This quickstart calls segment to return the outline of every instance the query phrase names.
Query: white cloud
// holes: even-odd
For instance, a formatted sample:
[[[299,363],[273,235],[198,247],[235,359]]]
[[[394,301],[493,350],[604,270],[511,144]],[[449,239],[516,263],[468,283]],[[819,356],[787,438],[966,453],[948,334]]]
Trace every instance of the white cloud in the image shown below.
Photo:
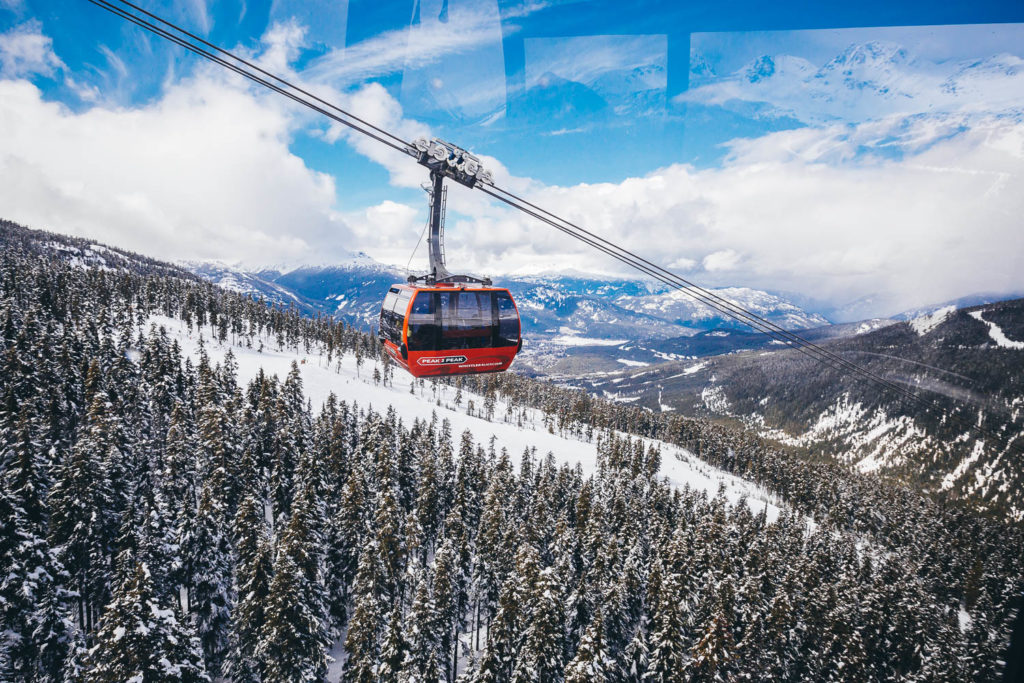
[[[347,256],[360,239],[373,246],[401,236],[401,246],[381,255],[408,254],[412,247],[402,228],[423,210],[389,202],[360,212],[338,204],[333,177],[312,171],[287,147],[299,127],[323,126],[323,120],[277,96],[253,89],[242,79],[205,66],[194,77],[182,80],[169,77],[158,100],[132,108],[103,102],[78,113],[44,99],[39,89],[23,78],[0,80],[0,202],[5,217],[37,227],[90,237],[166,259],[212,258],[256,264],[309,261],[322,262]],[[430,130],[402,117],[400,105],[379,85],[372,84],[346,93],[321,84],[312,89],[354,114],[412,139]],[[368,158],[391,168],[395,185],[416,187],[423,181],[421,170],[410,158],[338,125],[322,135],[328,144],[343,139]],[[45,68],[64,68],[35,24],[4,36],[13,48],[4,55],[14,74],[26,76]],[[262,39],[262,51],[253,55],[266,67],[302,85],[309,86],[289,65],[304,42],[304,29],[293,23],[275,24]],[[96,92],[66,77],[64,82],[85,100],[97,101]],[[107,55],[116,69],[116,54]]]
[[[333,178],[309,170],[288,148],[290,120],[283,110],[219,79],[202,76],[170,88],[160,100],[135,109],[94,107],[79,114],[43,100],[37,88],[23,80],[0,82],[0,201],[5,217],[33,226],[86,236],[162,258],[229,258],[261,263],[341,257],[351,240],[336,210]]]
[[[344,45],[346,41],[349,6],[348,0],[271,0],[269,13],[270,23],[279,23],[298,22],[306,28],[308,38],[313,44],[334,47]]]
[[[719,271],[727,271],[736,269],[741,257],[737,252],[731,249],[724,249],[712,253],[705,256],[702,261],[703,266],[705,270],[710,272]]]
[[[378,260],[403,266],[407,263],[423,230],[425,217],[422,207],[414,207],[387,200],[364,210],[346,214],[345,219],[352,231],[355,243],[368,246],[373,250],[373,256]],[[422,258],[426,258],[425,239],[418,249],[418,255]]]
[[[105,45],[99,45],[98,48],[105,58],[110,66],[116,73],[119,79],[123,79],[128,77],[129,73],[127,66],[122,59]]]
[[[264,48],[259,58],[260,66],[271,73],[279,74],[291,72],[291,64],[298,56],[300,49],[305,46],[307,29],[293,20],[272,24],[262,37],[261,42]]]
[[[41,32],[41,26],[38,21],[29,21],[13,28],[0,35],[0,76],[7,78],[15,78],[36,75],[51,77],[58,71],[64,69],[64,65],[53,51],[52,40]]]
[[[837,308],[871,296],[873,305],[856,313],[878,316],[979,291],[1024,292],[1024,242],[1020,238],[1020,216],[1024,214],[1024,196],[1019,191],[1024,173],[1024,121],[993,118],[897,160],[845,156],[842,145],[856,146],[859,133],[846,127],[776,133],[736,145],[734,156],[720,169],[698,170],[680,164],[620,183],[538,188],[528,194],[533,201],[658,263],[676,263],[685,276],[710,286],[738,285],[799,293]],[[524,216],[488,207],[487,212],[457,221],[446,243],[450,261],[484,273],[571,268],[601,272],[617,267],[608,258]],[[449,197],[449,211],[463,206],[455,195]],[[853,141],[836,141],[845,135]]]
[[[379,84],[371,83],[354,92],[337,94],[325,99],[338,103],[340,107],[360,118],[407,141],[411,141],[421,136],[430,137],[429,129],[418,122],[403,118],[400,104]],[[410,156],[385,145],[346,126],[332,122],[325,136],[325,141],[332,142],[343,139],[361,154],[389,169],[392,184],[405,187],[417,187],[424,181],[422,168],[413,163]]]

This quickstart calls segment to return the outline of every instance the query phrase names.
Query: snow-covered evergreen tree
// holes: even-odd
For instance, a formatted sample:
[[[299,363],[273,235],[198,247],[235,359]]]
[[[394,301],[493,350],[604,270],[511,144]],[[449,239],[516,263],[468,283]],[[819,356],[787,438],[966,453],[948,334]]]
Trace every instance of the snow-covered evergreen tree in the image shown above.
[[[684,619],[683,608],[684,600],[678,580],[674,574],[668,576],[660,586],[652,621],[647,669],[644,675],[644,680],[660,683],[669,683],[684,680],[684,672],[688,659],[684,643]]]
[[[404,627],[400,608],[392,609],[388,618],[382,642],[379,665],[377,671],[377,679],[383,683],[397,683],[403,680],[408,680],[408,676],[404,676],[403,673],[408,646],[403,633]]]
[[[318,504],[311,491],[309,495],[296,498],[297,509],[293,511],[279,544],[268,595],[261,640],[257,649],[258,656],[266,662],[266,678],[281,681],[318,681],[326,674],[328,641],[325,604],[318,534],[310,526],[315,516],[311,509]]]
[[[61,466],[49,500],[51,523],[51,542],[70,578],[69,589],[76,594],[78,624],[89,632],[93,630],[110,593],[119,524],[114,492],[111,486],[109,464],[117,453],[117,420],[108,414],[109,402],[105,392],[97,389],[86,414],[81,435]],[[99,367],[93,363],[88,374],[98,385]]]
[[[229,646],[223,671],[234,683],[259,683],[263,678],[266,664],[259,648],[266,621],[266,611],[273,573],[273,548],[266,522],[264,504],[254,491],[249,490],[243,497],[234,521],[234,572],[237,601],[232,615],[229,633]]]
[[[604,635],[604,610],[598,609],[595,613],[592,621],[583,635],[575,656],[566,667],[565,683],[601,683],[618,680],[614,660],[610,657]]]
[[[182,557],[191,570],[190,580],[187,586],[187,611],[201,640],[207,668],[213,675],[218,676],[227,648],[230,617],[233,606],[231,548],[228,533],[230,527],[217,477],[207,479],[203,487],[195,520],[194,533],[181,549]]]
[[[172,608],[156,603],[151,578],[144,563],[136,563],[134,570],[124,576],[102,618],[101,626],[95,637],[96,644],[89,653],[85,680],[89,683],[123,683],[127,681],[179,681],[187,683],[210,680],[205,670],[198,640],[188,626],[179,622]]]
[[[547,568],[540,571],[532,585],[526,587],[529,603],[529,609],[522,638],[522,647],[512,675],[512,683],[522,683],[561,680],[564,670],[565,635],[564,630],[565,616],[560,597],[560,587],[554,568]]]
[[[360,554],[359,567],[354,584],[355,603],[344,645],[348,656],[342,679],[347,683],[368,683],[375,680],[380,648],[380,638],[384,623],[385,615],[384,611],[387,601],[383,579],[383,572],[377,548],[372,543]]]

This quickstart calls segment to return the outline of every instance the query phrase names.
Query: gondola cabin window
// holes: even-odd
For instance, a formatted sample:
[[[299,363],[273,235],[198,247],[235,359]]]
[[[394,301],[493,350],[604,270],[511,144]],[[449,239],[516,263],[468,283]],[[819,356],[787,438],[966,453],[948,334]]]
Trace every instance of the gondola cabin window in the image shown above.
[[[408,347],[409,351],[458,350],[513,346],[519,342],[520,325],[517,311],[510,295],[503,291],[419,291],[413,302],[408,321]]]
[[[491,329],[493,322],[491,307],[491,292],[460,291],[462,292],[442,292],[438,293],[442,318],[442,337],[441,350],[458,350],[484,348],[491,346]]]
[[[406,307],[412,294],[409,290],[402,290],[392,287],[386,295],[381,314],[381,334],[395,344],[401,344],[402,330]]]
[[[520,336],[520,321],[518,313],[511,297],[507,292],[499,291],[494,293],[498,317],[498,328],[495,346],[509,346],[518,344]]]
[[[413,351],[428,351],[436,348],[440,329],[437,317],[436,302],[436,293],[420,291],[416,296],[410,313],[408,331],[408,350]]]

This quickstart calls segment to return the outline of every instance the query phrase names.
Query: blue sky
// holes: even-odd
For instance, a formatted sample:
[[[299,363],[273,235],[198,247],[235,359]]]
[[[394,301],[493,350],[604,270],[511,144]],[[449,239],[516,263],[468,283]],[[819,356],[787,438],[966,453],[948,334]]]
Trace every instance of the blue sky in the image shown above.
[[[405,133],[437,135],[485,155],[509,185],[627,241],[702,282],[796,292],[845,317],[879,313],[979,291],[1024,291],[1024,282],[1008,256],[962,245],[969,216],[984,217],[989,242],[1010,240],[1020,202],[1009,189],[1020,170],[1017,144],[1023,109],[1024,6],[1017,2],[722,3],[448,0],[350,2],[165,0],[142,5],[224,46],[246,52],[266,65]],[[10,120],[26,122],[0,171],[24,186],[6,202],[16,218],[178,258],[219,258],[253,263],[337,258],[346,250],[363,250],[386,261],[404,263],[425,217],[417,172],[292,107],[216,73],[175,46],[163,42],[83,1],[0,0],[0,58]],[[474,197],[454,191],[449,252],[477,270],[511,272],[565,268],[611,272],[613,267]],[[863,208],[870,194],[897,226],[858,236],[858,226],[881,222]],[[927,238],[912,273],[900,249]],[[938,283],[928,277],[940,264],[957,274]],[[63,135],[49,141],[41,122],[46,121]],[[933,205],[942,190],[954,207]],[[809,275],[793,273],[794,258]],[[849,203],[841,216],[828,209]]]

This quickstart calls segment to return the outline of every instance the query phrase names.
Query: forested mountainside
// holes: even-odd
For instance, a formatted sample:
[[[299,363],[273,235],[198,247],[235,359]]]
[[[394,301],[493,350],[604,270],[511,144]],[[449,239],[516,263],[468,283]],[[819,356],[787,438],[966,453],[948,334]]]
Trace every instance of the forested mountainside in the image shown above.
[[[349,386],[316,407],[308,403],[297,364],[285,378],[260,374],[243,386],[231,353],[212,363],[205,347],[296,349],[330,366],[353,355],[375,383],[393,381],[375,340],[346,326],[273,307],[142,260],[85,264],[76,255],[9,225],[0,228],[0,467],[0,618],[0,679],[16,681],[318,681],[423,681],[998,680],[1024,579],[1024,542],[1017,528],[830,463],[808,463],[753,436],[698,420],[626,406],[516,375],[478,376],[458,385],[489,419],[514,421],[523,406],[541,410],[549,430],[599,441],[597,466],[591,474],[533,452],[517,453],[451,430],[447,423],[359,407],[359,386]],[[661,451],[643,446],[640,436],[686,445],[706,461],[761,484],[783,500],[779,518],[659,479]],[[194,360],[154,321],[172,319],[205,336]]]
[[[584,386],[655,408],[662,407],[742,422],[767,437],[869,471],[912,482],[926,490],[949,497],[967,499],[983,508],[1020,520],[1024,518],[1024,343],[1024,311],[1024,300],[1014,300],[955,310],[952,306],[859,336],[822,342],[826,348],[878,375],[920,391],[935,407],[922,406],[823,365],[793,350],[757,351],[674,363],[590,379]]]

